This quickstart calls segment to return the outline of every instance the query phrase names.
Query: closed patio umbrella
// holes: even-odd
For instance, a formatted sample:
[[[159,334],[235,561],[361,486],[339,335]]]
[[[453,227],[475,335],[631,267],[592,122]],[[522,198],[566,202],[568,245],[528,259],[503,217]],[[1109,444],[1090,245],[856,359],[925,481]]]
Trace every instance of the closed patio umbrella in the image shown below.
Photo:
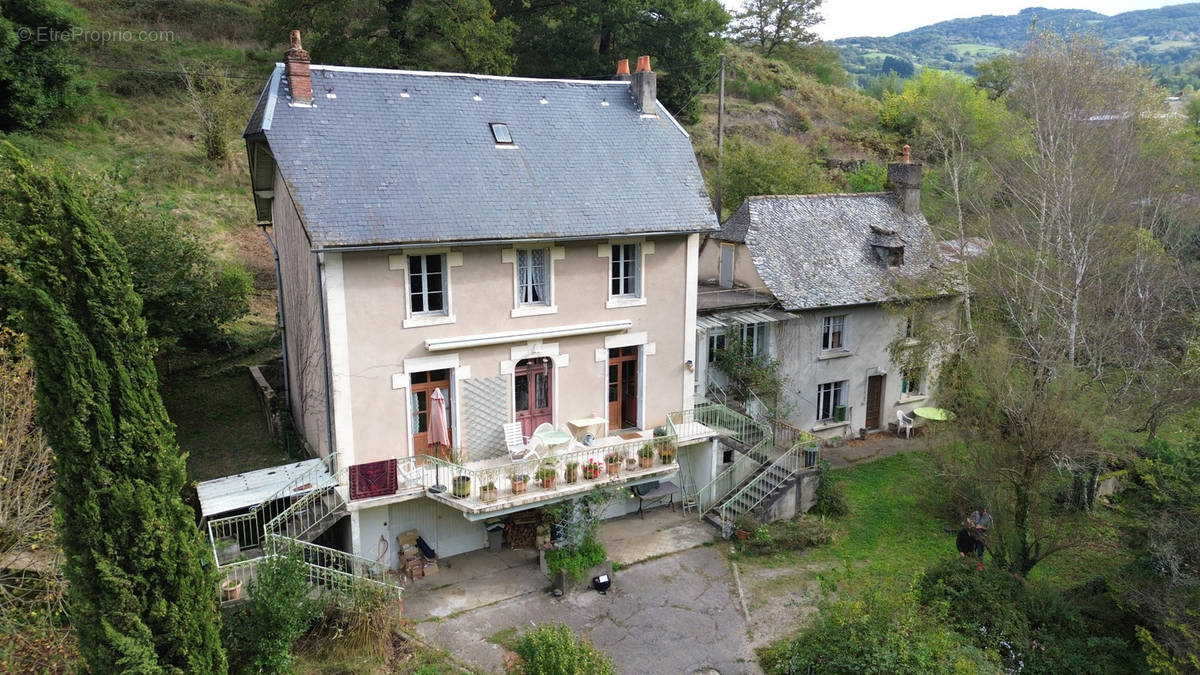
[[[430,398],[428,443],[437,446],[437,456],[441,457],[441,449],[450,446],[450,442],[445,404],[445,398],[440,388],[436,388]]]

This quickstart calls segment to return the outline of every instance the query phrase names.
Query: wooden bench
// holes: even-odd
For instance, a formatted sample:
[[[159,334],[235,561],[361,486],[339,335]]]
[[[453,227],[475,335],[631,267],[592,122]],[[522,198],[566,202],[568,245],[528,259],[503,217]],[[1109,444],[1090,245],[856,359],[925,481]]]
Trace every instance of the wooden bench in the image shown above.
[[[673,496],[679,489],[675,483],[670,481],[661,482],[653,481],[635,486],[632,490],[639,501],[638,515],[644,520],[644,508],[647,503],[651,504],[667,500],[673,511]]]

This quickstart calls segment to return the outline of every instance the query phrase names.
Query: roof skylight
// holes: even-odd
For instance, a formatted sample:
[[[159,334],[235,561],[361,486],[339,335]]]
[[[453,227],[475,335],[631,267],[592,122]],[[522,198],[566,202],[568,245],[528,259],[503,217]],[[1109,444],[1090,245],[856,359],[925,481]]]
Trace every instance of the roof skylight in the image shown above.
[[[514,144],[514,141],[507,127],[506,123],[490,123],[489,125],[493,136],[497,144]]]

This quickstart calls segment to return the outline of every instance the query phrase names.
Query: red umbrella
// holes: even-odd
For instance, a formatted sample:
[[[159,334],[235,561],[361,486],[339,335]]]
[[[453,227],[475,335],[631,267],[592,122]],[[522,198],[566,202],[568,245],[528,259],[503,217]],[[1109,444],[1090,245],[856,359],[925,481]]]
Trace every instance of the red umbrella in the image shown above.
[[[429,426],[427,441],[429,444],[437,446],[439,458],[441,447],[448,447],[450,443],[445,404],[445,398],[440,388],[436,388],[430,397]]]

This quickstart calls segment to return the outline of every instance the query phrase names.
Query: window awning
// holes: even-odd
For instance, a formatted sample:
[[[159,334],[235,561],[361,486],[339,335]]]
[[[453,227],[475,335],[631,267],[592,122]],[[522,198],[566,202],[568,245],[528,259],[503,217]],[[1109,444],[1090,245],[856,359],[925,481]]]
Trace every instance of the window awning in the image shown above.
[[[771,309],[726,312],[709,315],[697,316],[696,323],[697,331],[707,331],[742,324],[750,324],[782,321],[795,318],[794,315],[782,311]]]

